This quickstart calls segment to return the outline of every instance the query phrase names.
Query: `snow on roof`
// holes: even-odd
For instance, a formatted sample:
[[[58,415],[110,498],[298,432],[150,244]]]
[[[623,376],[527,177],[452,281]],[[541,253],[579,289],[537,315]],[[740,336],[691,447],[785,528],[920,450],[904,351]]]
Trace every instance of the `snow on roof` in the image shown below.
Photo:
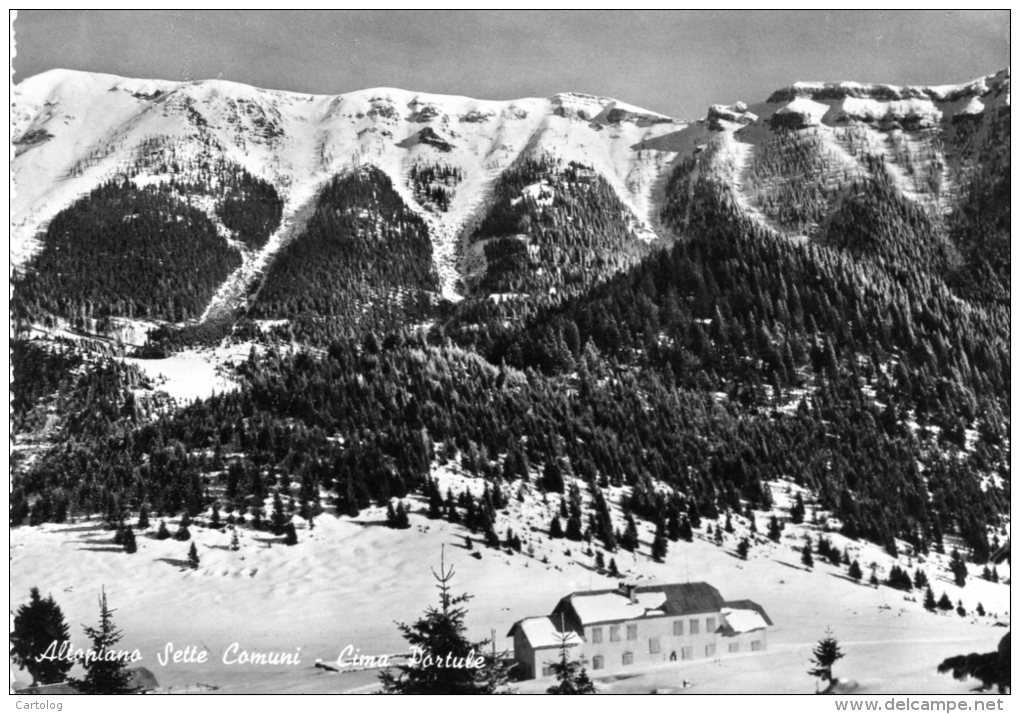
[[[570,605],[582,625],[612,621],[630,620],[646,617],[671,616],[718,611],[724,603],[717,590],[705,583],[678,584],[645,586],[634,588],[634,602],[621,590],[616,590],[575,593],[568,597]]]
[[[747,632],[758,629],[765,628],[767,624],[763,617],[755,610],[743,609],[732,609],[726,608],[722,612],[726,625],[736,633],[740,633]]]
[[[571,603],[583,625],[600,622],[632,619],[644,616],[645,608],[639,603],[632,603],[621,591],[589,595],[583,594],[576,594],[571,599]],[[663,600],[660,595],[659,602]]]
[[[550,616],[536,617],[526,618],[516,623],[515,627],[520,627],[528,641],[534,648],[560,646],[564,635],[559,630]],[[581,639],[573,630],[566,630],[566,642],[568,646],[581,643]]]

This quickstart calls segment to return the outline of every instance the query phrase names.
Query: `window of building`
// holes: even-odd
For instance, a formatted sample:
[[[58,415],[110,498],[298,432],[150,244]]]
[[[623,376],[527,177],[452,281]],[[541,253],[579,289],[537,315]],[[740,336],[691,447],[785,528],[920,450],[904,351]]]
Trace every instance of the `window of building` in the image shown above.
[[[601,655],[595,655],[592,660],[592,666],[593,670],[599,670],[604,668],[604,657]]]
[[[716,648],[715,644],[710,644],[705,646],[705,656],[708,657],[715,656]]]
[[[728,651],[731,653],[735,653],[739,652],[739,642],[731,642],[728,646]]]
[[[637,625],[631,624],[633,625],[627,625],[627,640],[636,640],[638,636]]]
[[[610,642],[618,642],[620,639],[620,629],[618,625],[612,625],[609,629]]]
[[[629,665],[633,664],[633,652],[624,652],[622,658],[622,665]]]
[[[547,677],[552,675],[553,673],[552,667],[548,666],[543,666],[541,672],[541,677]]]
[[[660,654],[660,641],[658,637],[649,639],[649,654]]]
[[[761,641],[751,641],[751,651],[760,651],[763,649]]]
[[[711,617],[706,619],[706,632],[711,633],[715,631],[716,627],[716,617]]]
[[[684,634],[683,629],[683,620],[678,620],[673,622],[673,636],[681,636]]]
[[[690,622],[690,634],[694,635],[699,633],[699,621],[693,618]]]
[[[591,639],[592,643],[602,643],[602,627],[596,627],[591,629]]]
[[[681,648],[681,660],[689,660],[693,659],[693,648],[689,646]]]

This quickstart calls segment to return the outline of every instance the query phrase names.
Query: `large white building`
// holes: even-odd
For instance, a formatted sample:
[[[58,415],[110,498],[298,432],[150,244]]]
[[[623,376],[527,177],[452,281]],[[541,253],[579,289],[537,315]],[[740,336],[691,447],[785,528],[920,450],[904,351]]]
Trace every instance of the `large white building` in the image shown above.
[[[550,616],[524,618],[514,624],[507,636],[514,639],[514,653],[521,678],[534,678],[552,674],[547,664],[558,660],[561,643],[565,639],[570,648],[570,657],[584,656],[591,676],[614,673],[643,666],[675,662],[679,665],[694,660],[719,657],[742,652],[764,651],[767,646],[767,628],[773,624],[762,607],[751,600],[725,601],[717,589],[706,582],[636,587],[622,583],[618,589],[576,592],[561,599]]]

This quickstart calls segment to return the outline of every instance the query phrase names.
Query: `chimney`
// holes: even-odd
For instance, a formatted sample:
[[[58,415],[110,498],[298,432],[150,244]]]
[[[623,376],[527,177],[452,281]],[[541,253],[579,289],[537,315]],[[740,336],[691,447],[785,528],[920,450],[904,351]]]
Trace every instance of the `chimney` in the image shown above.
[[[629,600],[631,604],[636,604],[637,600],[635,592],[636,586],[622,581],[619,584],[619,589]]]

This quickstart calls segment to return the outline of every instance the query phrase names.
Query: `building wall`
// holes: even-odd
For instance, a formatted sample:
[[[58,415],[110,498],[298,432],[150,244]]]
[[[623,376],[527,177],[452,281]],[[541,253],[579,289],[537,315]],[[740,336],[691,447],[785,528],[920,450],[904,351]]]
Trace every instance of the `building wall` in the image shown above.
[[[588,626],[584,628],[584,642],[579,646],[570,648],[571,656],[584,656],[589,675],[593,677],[656,665],[671,663],[682,666],[687,662],[728,657],[733,654],[744,654],[767,650],[767,636],[765,628],[728,637],[718,631],[723,617],[719,612],[675,617],[644,618],[639,620]],[[556,647],[533,649],[519,630],[514,637],[515,657],[519,663],[521,677],[526,679],[542,677],[544,663],[557,659]],[[627,625],[636,627],[636,639],[627,639]],[[619,641],[612,641],[610,627],[619,627]],[[682,622],[682,634],[675,634],[675,622]],[[595,642],[595,629],[601,629],[601,642]],[[653,652],[650,640],[657,640],[659,652]],[[630,653],[629,664],[624,663],[625,653]],[[697,622],[697,632],[693,632],[692,622]],[[714,628],[709,628],[709,619],[714,620]],[[736,645],[736,652],[730,650],[731,645]],[[757,648],[752,647],[755,642],[760,643]]]
[[[523,679],[543,677],[543,669],[548,661],[556,661],[559,656],[557,646],[533,648],[519,628],[514,634],[514,657],[518,664],[518,674]],[[578,651],[579,647],[572,647],[570,651],[574,652]]]
[[[743,633],[728,637],[720,637],[720,644],[718,649],[725,654],[744,654],[759,651],[765,651],[767,648],[767,631],[765,628]],[[730,650],[731,645],[736,645],[736,652]]]
[[[603,673],[624,671],[628,669],[671,662],[695,661],[718,656],[720,636],[716,633],[722,621],[722,616],[717,612],[673,617],[644,618],[619,624],[619,641],[613,641],[611,634],[612,623],[585,627],[584,655],[588,661],[588,670],[594,676]],[[636,639],[628,639],[628,627],[636,628]],[[601,628],[601,642],[594,642],[599,637],[594,631]],[[679,621],[681,635],[675,628]],[[626,661],[624,655],[630,653]],[[596,657],[602,657],[601,663]]]

